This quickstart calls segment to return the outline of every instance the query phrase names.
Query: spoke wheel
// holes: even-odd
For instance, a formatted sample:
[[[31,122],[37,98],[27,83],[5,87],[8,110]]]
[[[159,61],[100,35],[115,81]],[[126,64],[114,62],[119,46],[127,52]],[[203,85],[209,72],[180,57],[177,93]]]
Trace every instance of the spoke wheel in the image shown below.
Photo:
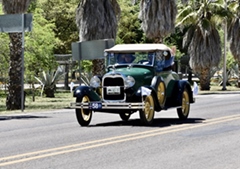
[[[140,110],[139,112],[140,114],[140,118],[141,122],[145,125],[149,125],[152,124],[154,117],[154,101],[152,95],[148,95],[150,96],[146,96],[145,99],[145,105],[144,110]]]
[[[88,109],[76,109],[76,117],[78,121],[78,123],[82,126],[88,126],[91,120],[92,116],[92,111]],[[82,100],[78,99],[77,98],[77,102],[87,103],[91,101],[90,100],[88,96],[83,96]]]
[[[157,87],[157,96],[159,104],[161,107],[162,109],[164,107],[166,99],[166,93],[165,95],[166,89],[165,85],[163,81],[160,81]]]
[[[131,115],[130,113],[121,113],[119,114],[121,119],[124,121],[128,121]]]
[[[189,115],[190,107],[190,103],[189,94],[187,89],[186,88],[183,92],[182,97],[182,107],[177,109],[178,117],[181,119],[187,119],[188,115]]]

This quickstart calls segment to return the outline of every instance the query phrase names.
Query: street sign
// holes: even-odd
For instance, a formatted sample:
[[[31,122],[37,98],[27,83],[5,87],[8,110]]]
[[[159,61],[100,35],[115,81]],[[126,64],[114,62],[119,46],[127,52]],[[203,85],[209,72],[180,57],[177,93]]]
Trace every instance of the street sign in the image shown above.
[[[9,14],[5,15],[0,15],[0,32],[12,33],[16,33],[23,32],[23,28],[24,28],[24,32],[30,32],[32,29],[32,14]]]
[[[76,42],[72,43],[72,53],[73,61],[87,60],[100,59],[104,59],[104,50],[110,48],[114,46],[114,39],[99,39],[101,40],[84,41],[80,42]]]

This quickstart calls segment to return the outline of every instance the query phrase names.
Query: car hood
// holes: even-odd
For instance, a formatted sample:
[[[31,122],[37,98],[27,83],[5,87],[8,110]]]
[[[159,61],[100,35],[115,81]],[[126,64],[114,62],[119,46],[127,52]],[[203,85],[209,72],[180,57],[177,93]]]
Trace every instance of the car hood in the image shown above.
[[[108,75],[113,74],[120,74],[126,77],[128,76],[132,76],[135,80],[136,84],[135,87],[138,87],[143,85],[147,85],[151,84],[151,80],[152,80],[154,74],[152,70],[147,68],[139,67],[124,67],[122,68],[117,68],[114,70],[107,73]]]

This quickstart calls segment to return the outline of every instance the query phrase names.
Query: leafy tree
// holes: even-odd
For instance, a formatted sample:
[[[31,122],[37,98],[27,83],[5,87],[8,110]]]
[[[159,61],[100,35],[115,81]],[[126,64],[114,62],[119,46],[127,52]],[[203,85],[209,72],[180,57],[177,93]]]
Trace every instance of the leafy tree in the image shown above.
[[[144,39],[143,31],[141,30],[140,19],[138,18],[139,12],[139,3],[133,4],[128,0],[119,0],[119,4],[121,9],[121,14],[118,26],[118,29],[116,43],[140,43],[145,40]]]
[[[9,65],[8,66],[9,62],[9,52],[10,52],[8,47],[9,45],[9,36],[5,33],[1,33],[0,36],[0,50],[1,48],[0,53],[0,84],[3,83],[1,84],[6,84],[8,78],[7,77]],[[0,2],[0,14],[3,14],[2,9],[1,11],[2,7],[2,5]]]
[[[1,48],[0,53],[0,84],[3,83],[1,84],[6,84],[8,80],[8,76],[9,60],[9,52],[10,52],[8,47],[9,43],[9,37],[8,35],[4,33],[5,34],[0,34],[0,50]]]
[[[71,43],[77,41],[78,41],[78,30],[75,22],[76,14],[76,10],[79,0],[42,0],[38,2],[36,6],[44,11],[43,16],[44,18],[56,26],[53,29],[56,38],[60,40],[60,44],[59,42],[54,48],[54,53],[57,54],[66,54],[71,53]]]
[[[56,70],[57,66],[56,60],[53,53],[54,49],[54,48],[59,42],[57,38],[55,38],[55,33],[53,32],[55,25],[43,18],[44,11],[42,9],[36,8],[32,11],[33,13],[33,28],[32,32],[26,34],[26,38],[25,39],[26,43],[25,48],[26,48],[25,53],[25,75],[28,83],[31,84],[33,89],[35,88],[34,83],[35,85],[35,80],[34,76],[39,76],[41,71],[47,71]],[[49,88],[49,90],[53,90],[50,92],[54,93],[55,89]],[[33,91],[33,102],[34,100],[34,89]]]
[[[26,37],[26,42],[25,59],[26,63],[25,66],[27,69],[26,73],[32,75],[38,75],[38,73],[43,71],[44,70],[55,70],[57,66],[56,60],[54,56],[53,50],[55,46],[59,43],[59,39],[55,38],[55,34],[53,30],[56,26],[43,18],[43,14],[44,12],[42,9],[36,8],[33,15],[33,28],[32,32],[28,33]]]

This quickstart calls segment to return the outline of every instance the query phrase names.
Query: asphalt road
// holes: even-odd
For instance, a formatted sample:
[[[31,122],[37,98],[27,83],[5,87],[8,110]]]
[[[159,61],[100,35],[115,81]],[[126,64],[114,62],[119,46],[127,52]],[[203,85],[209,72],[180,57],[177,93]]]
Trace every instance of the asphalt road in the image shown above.
[[[214,94],[212,95],[202,95],[196,96],[197,100],[196,103],[192,104],[189,119],[184,121],[178,120],[176,110],[172,109],[167,111],[163,111],[155,114],[155,120],[153,126],[149,127],[141,126],[138,114],[134,114],[128,122],[122,122],[119,116],[114,114],[95,113],[89,127],[80,127],[76,120],[74,110],[69,109],[45,112],[37,112],[25,114],[7,115],[0,115],[0,168],[5,169],[112,169],[200,169],[240,169],[240,94]]]

